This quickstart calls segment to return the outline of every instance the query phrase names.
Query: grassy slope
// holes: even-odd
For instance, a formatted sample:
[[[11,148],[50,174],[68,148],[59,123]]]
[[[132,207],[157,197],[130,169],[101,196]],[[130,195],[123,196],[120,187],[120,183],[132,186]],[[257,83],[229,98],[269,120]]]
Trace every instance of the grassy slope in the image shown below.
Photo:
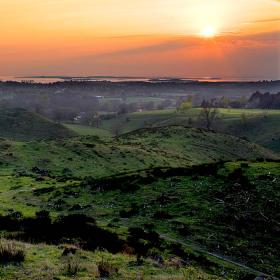
[[[279,194],[280,164],[276,162],[269,162],[249,163],[248,167],[241,162],[227,163],[219,169],[218,176],[195,175],[187,176],[186,175],[163,178],[158,177],[155,181],[146,183],[137,183],[139,188],[132,191],[121,191],[122,183],[116,183],[114,190],[102,191],[85,185],[79,181],[69,180],[65,182],[59,182],[55,179],[46,178],[41,181],[28,177],[3,177],[6,187],[2,189],[0,196],[2,209],[6,212],[10,208],[21,212],[25,215],[32,215],[39,209],[47,209],[54,215],[72,213],[83,213],[96,218],[99,224],[117,232],[121,237],[125,238],[128,227],[134,226],[143,227],[147,224],[154,224],[154,230],[164,235],[186,243],[186,248],[196,251],[197,246],[213,252],[228,256],[256,269],[279,276],[280,271],[277,265],[280,251],[277,235],[280,219],[277,206],[280,202]],[[239,185],[238,178],[228,179],[228,174],[241,166],[251,184]],[[164,218],[156,218],[156,212],[165,212],[169,216]],[[137,210],[126,216],[120,216],[121,211],[128,213],[132,209]],[[50,188],[45,192],[39,194],[34,190]]]
[[[139,130],[115,139],[105,141],[101,140],[97,137],[74,138],[60,141],[22,142],[13,142],[5,140],[0,141],[1,166],[1,174],[11,174],[11,172],[29,172],[34,167],[47,170],[54,175],[63,175],[67,174],[76,177],[82,177],[87,176],[100,177],[123,172],[128,172],[155,167],[169,166],[174,167],[188,166],[219,161],[224,160],[224,161],[240,159],[273,158],[277,158],[273,153],[258,146],[237,138],[226,135],[195,129],[186,128],[178,126],[167,127]]]
[[[135,193],[122,193],[118,190],[103,193],[90,190],[81,186],[79,179],[62,180],[48,177],[37,179],[31,171],[34,166],[47,170],[52,174],[60,176],[79,177],[89,176],[100,177],[125,172],[129,172],[159,166],[181,167],[223,160],[266,158],[277,158],[272,153],[258,146],[236,138],[220,134],[176,126],[139,130],[115,139],[106,139],[105,142],[94,136],[55,141],[16,142],[2,139],[0,143],[1,165],[1,188],[0,192],[1,212],[20,211],[25,215],[32,215],[39,209],[47,209],[52,211],[53,215],[79,211],[96,217],[101,225],[108,226],[108,222],[113,222],[114,230],[125,236],[127,227],[133,225],[141,226],[145,223],[154,222],[156,226],[156,230],[184,240],[184,236],[179,236],[176,227],[187,226],[191,228],[191,233],[196,237],[192,241],[211,248],[222,242],[226,244],[226,239],[223,232],[226,226],[216,227],[209,226],[209,209],[215,209],[214,214],[222,212],[213,201],[204,197],[205,191],[213,186],[218,189],[225,185],[221,182],[216,183],[210,178],[200,178],[198,181],[188,177],[179,178],[173,189],[173,179],[160,180],[150,185],[144,185]],[[46,246],[42,247],[33,246],[29,258],[25,263],[23,270],[9,269],[2,271],[5,280],[9,274],[13,280],[16,272],[27,275],[37,267],[40,274],[41,258],[37,259],[37,255],[47,254],[49,265],[56,271],[57,265],[61,260],[59,256],[60,252],[57,248]],[[167,278],[171,275],[176,275],[176,271],[171,269],[166,271],[159,270],[155,271],[152,263],[147,263],[143,269],[144,279],[152,279],[150,274],[157,274],[156,279]],[[134,279],[135,268],[129,268],[128,264],[130,259],[124,256],[113,256],[108,254],[107,257],[115,259],[119,258],[123,275],[130,275]],[[121,218],[118,222],[120,210],[129,210],[133,201],[143,209],[129,220]],[[153,219],[155,212],[166,208],[172,217],[166,221]],[[274,258],[268,258],[262,266],[251,260],[251,264],[258,268],[270,271]],[[250,174],[267,174],[267,166],[260,164],[260,170],[255,167],[249,170]],[[158,197],[166,193],[171,200],[166,205],[153,201]],[[214,279],[194,269],[193,279],[197,279],[199,273],[203,279]],[[239,240],[242,244],[233,244],[234,249],[238,250],[247,246],[243,244],[244,238]],[[41,195],[36,194],[35,189],[50,188],[47,192]],[[271,163],[269,167],[269,171],[279,170],[279,165]],[[178,279],[183,279],[185,271],[178,271]],[[239,258],[235,251],[226,248],[227,252]],[[99,259],[97,255],[90,255],[89,260]],[[195,212],[194,216],[188,217],[188,211]],[[269,198],[272,194],[268,191],[265,195]],[[268,248],[278,249],[270,244]],[[252,251],[258,254],[263,257],[259,251]],[[258,205],[260,201],[256,200],[254,205]],[[168,192],[171,185],[172,191]],[[27,279],[23,277],[18,279]]]
[[[111,137],[112,135],[109,130],[101,129],[89,126],[76,124],[70,124],[66,123],[68,124],[64,124],[64,126],[73,131],[79,135],[84,136],[92,136],[107,137]]]
[[[265,116],[254,118],[249,119],[245,122],[240,123],[236,121],[230,123],[226,129],[227,132],[240,137],[245,137],[250,140],[255,142],[276,152],[280,153],[280,117],[277,115],[268,115],[270,116]]]
[[[0,137],[16,140],[28,140],[53,139],[57,139],[70,137],[76,134],[63,126],[55,123],[34,113],[29,112],[23,109],[6,109],[0,108]]]
[[[163,122],[168,122],[168,121],[172,124],[180,119],[186,122],[189,117],[194,118],[198,116],[200,112],[200,108],[194,108],[185,111],[184,113],[180,113],[173,109],[169,109],[148,111],[133,113],[129,114],[125,116],[120,116],[115,119],[107,120],[103,121],[101,127],[105,129],[110,129],[113,125],[118,124],[122,127],[125,132],[137,129],[142,127],[146,124],[157,125]],[[254,117],[266,115],[271,116],[275,116],[280,117],[280,110],[273,110],[251,109],[219,109],[221,117],[225,120],[239,120],[242,114],[244,114],[248,117]],[[130,121],[125,120],[128,117]]]
[[[220,115],[225,125],[220,130],[225,132],[230,133],[239,137],[246,137],[251,141],[259,144],[278,152],[280,151],[280,128],[279,124],[280,120],[280,110],[243,109],[219,109]],[[114,127],[119,127],[122,133],[124,133],[147,126],[159,126],[177,124],[184,125],[188,125],[189,118],[196,119],[200,111],[197,107],[189,110],[184,113],[176,113],[175,110],[157,110],[153,111],[129,114],[125,116],[121,116],[115,119],[103,121],[101,128],[112,131]],[[246,119],[246,126],[241,120],[243,115]]]
[[[118,209],[128,211],[134,208],[138,209],[129,219],[129,225],[142,226],[146,223],[154,223],[157,231],[191,244],[197,244],[209,250],[227,255],[246,263],[250,266],[275,275],[280,275],[280,269],[278,265],[280,249],[278,239],[280,218],[279,211],[280,198],[279,194],[280,163],[253,163],[244,168],[244,172],[249,178],[251,185],[246,184],[238,186],[238,177],[230,181],[227,176],[232,170],[240,167],[240,163],[228,163],[219,172],[221,177],[201,176],[197,177],[185,176],[166,179],[160,179],[156,182],[144,185],[134,193],[123,193],[119,191],[113,191],[96,197],[93,201],[101,206],[95,213],[108,218],[118,218]],[[167,213],[169,217],[161,219],[155,218],[155,213],[159,211]],[[122,218],[119,222],[112,224],[127,225],[127,220]],[[112,207],[105,210],[101,207],[105,202]],[[132,206],[134,203],[138,207]]]
[[[119,254],[113,255],[109,253],[100,251],[90,252],[80,250],[73,256],[62,256],[63,248],[60,246],[34,245],[26,243],[18,243],[25,247],[27,253],[26,260],[20,265],[12,265],[1,267],[0,272],[0,279],[11,280],[17,279],[22,280],[35,279],[54,280],[52,279],[63,280],[75,279],[80,280],[100,279],[98,269],[98,265],[102,262],[117,270],[117,272],[111,273],[111,276],[105,279],[122,279],[133,280],[137,279],[150,280],[161,280],[165,279],[180,280],[186,279],[193,280],[199,279],[204,280],[218,280],[223,278],[207,274],[200,269],[192,266],[178,268],[176,264],[166,260],[165,265],[161,267],[157,263],[151,259],[146,259],[142,266],[135,265],[135,257],[123,254]],[[78,273],[74,276],[68,273],[67,268],[68,263],[78,263]]]

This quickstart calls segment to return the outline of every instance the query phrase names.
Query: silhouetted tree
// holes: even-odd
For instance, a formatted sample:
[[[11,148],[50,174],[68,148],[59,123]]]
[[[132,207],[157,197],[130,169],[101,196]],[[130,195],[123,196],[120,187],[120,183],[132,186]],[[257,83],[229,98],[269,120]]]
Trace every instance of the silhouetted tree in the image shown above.
[[[199,117],[203,122],[207,130],[209,130],[212,128],[213,124],[216,120],[218,117],[219,113],[217,108],[216,107],[214,100],[208,101],[203,100],[202,104],[201,105],[202,108],[200,113],[199,116]]]

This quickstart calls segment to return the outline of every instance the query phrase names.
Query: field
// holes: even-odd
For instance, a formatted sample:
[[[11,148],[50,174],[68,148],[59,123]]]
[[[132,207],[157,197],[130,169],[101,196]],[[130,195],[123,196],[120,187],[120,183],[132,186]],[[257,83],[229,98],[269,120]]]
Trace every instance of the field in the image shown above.
[[[280,128],[279,124],[280,120],[280,110],[245,109],[219,109],[219,119],[214,129],[222,133],[232,134],[238,137],[246,138],[251,141],[280,153]],[[104,135],[104,130],[113,135],[125,133],[141,128],[148,127],[152,127],[172,125],[197,126],[196,121],[201,110],[200,108],[194,108],[184,111],[186,112],[178,112],[174,109],[140,112],[123,115],[109,120],[103,120],[99,129],[95,130],[88,127],[88,130],[84,130],[80,132],[73,127],[68,126],[78,133],[91,135],[91,134]]]
[[[77,135],[86,136],[98,136],[104,138],[113,136],[111,132],[107,130],[84,125],[74,124],[65,124],[63,125],[77,134]]]
[[[279,154],[249,141],[226,134],[178,125],[198,115],[200,109],[192,109],[183,114],[170,110],[136,113],[103,122],[100,129],[74,124],[56,124],[35,114],[16,110],[2,112],[3,137],[0,142],[0,231],[3,238],[0,242],[0,279],[97,279],[101,278],[112,279],[227,279],[248,280],[262,273],[279,277],[280,271],[278,264],[280,250],[278,241],[279,229],[279,189],[280,171]],[[265,127],[264,134],[269,136],[278,130],[274,128],[280,111],[271,111],[266,114],[259,110],[246,110],[249,117],[245,117],[247,129],[239,125],[240,130],[260,141],[269,139],[256,133],[261,127],[253,129],[251,121],[260,120]],[[236,130],[235,124],[245,119],[241,110],[219,110],[227,129]],[[123,122],[126,126],[123,134],[112,138],[111,122]],[[18,123],[19,128],[7,124]]]
[[[193,280],[199,279],[204,280],[218,280],[223,278],[206,273],[196,267],[192,266],[184,267],[180,265],[176,259],[168,261],[163,265],[159,266],[157,262],[149,258],[140,266],[135,265],[135,257],[127,254],[111,254],[107,252],[101,251],[92,252],[80,250],[73,256],[63,256],[64,248],[67,248],[67,245],[61,246],[50,246],[42,244],[37,246],[27,243],[17,243],[23,246],[28,253],[25,261],[18,270],[18,265],[12,265],[2,268],[0,272],[0,279],[10,280],[19,279],[25,280],[32,279],[42,279],[47,280],[58,279],[62,280],[77,279],[83,280],[88,279],[99,279],[102,277],[108,279],[122,279],[133,280],[137,279],[150,280],[150,279],[157,280],[167,279],[180,280],[186,279]]]
[[[241,139],[217,133],[196,129],[186,128],[179,126],[144,129],[133,132],[115,139],[105,138],[105,140],[95,136],[79,137],[63,140],[42,141],[29,143],[25,142],[16,142],[2,139],[0,142],[1,164],[2,166],[0,174],[28,174],[41,171],[53,176],[67,176],[80,177],[91,176],[98,177],[125,172],[131,172],[144,169],[159,167],[181,167],[228,160],[246,159],[267,158],[276,159],[279,157],[270,151]],[[163,139],[159,143],[157,139]]]
[[[226,267],[228,276],[240,273],[244,270],[237,265],[221,261],[224,257],[245,264],[250,268],[270,274],[279,275],[279,268],[277,264],[279,257],[279,245],[277,241],[277,227],[279,198],[275,193],[279,193],[279,162],[261,162],[257,163],[245,162],[233,162],[235,163],[218,164],[214,169],[207,167],[190,170],[174,169],[150,170],[136,176],[132,174],[124,174],[119,177],[106,177],[96,181],[89,178],[82,180],[75,180],[69,179],[63,182],[58,179],[53,179],[45,177],[38,181],[35,177],[6,177],[6,187],[2,189],[1,198],[2,205],[13,205],[13,211],[20,211],[25,216],[34,216],[36,211],[44,209],[50,211],[53,217],[72,214],[85,214],[96,219],[99,226],[117,233],[122,239],[126,239],[128,235],[128,227],[141,228],[154,231],[160,234],[163,243],[170,242],[178,247],[182,259],[190,259],[193,264],[208,273],[217,275],[222,267]],[[55,252],[53,256],[47,265],[53,266],[59,256],[57,248],[45,246],[40,249],[33,245],[33,250],[48,253],[50,249]],[[137,270],[146,275],[152,272],[153,266],[157,267],[156,263],[148,259],[144,266]],[[212,268],[203,266],[196,260],[199,255],[205,256]],[[134,257],[118,256],[107,254],[107,258],[111,260],[122,258],[125,263]],[[120,262],[117,267],[122,267],[124,273],[133,273],[136,267],[132,265],[131,270],[127,271],[128,267],[124,263]],[[170,269],[166,271],[162,268],[158,270],[159,275],[169,273],[174,276],[178,273]],[[169,256],[159,250],[156,254],[162,255],[167,260]],[[100,259],[92,254],[93,263]],[[87,262],[88,259],[82,259],[82,263]],[[184,275],[184,270],[177,272]],[[198,272],[196,268],[194,278]],[[8,214],[10,210],[3,211]]]

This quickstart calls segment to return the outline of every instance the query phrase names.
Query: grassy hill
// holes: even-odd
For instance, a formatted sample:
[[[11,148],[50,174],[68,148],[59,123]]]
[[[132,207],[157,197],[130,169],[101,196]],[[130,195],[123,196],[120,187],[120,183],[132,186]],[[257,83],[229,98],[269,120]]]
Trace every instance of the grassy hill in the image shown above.
[[[74,138],[62,140],[44,141],[28,143],[24,142],[16,142],[5,140],[0,141],[1,167],[1,173],[9,174],[12,172],[30,172],[35,169],[36,170],[41,169],[48,173],[56,176],[68,174],[69,176],[80,177],[88,176],[99,177],[126,172],[124,173],[157,167],[181,167],[221,161],[228,161],[240,159],[270,158],[274,159],[278,158],[273,153],[255,144],[230,136],[198,129],[187,128],[179,126],[155,128],[138,130],[114,139],[103,140],[95,136]]]
[[[160,233],[162,249],[154,250],[153,254],[164,256],[165,266],[160,266],[150,256],[138,269],[134,261],[136,257],[118,254],[80,252],[77,256],[82,267],[86,266],[88,261],[96,264],[103,254],[103,258],[119,268],[120,273],[111,279],[123,279],[126,274],[133,279],[135,270],[142,272],[144,279],[152,279],[152,274],[157,279],[183,279],[192,271],[193,279],[212,279],[217,279],[209,274],[223,275],[223,279],[254,279],[253,275],[258,273],[227,261],[231,260],[242,263],[250,268],[279,277],[280,273],[278,263],[280,250],[278,241],[279,229],[279,187],[280,173],[279,162],[259,162],[255,163],[242,161],[187,169],[175,168],[156,169],[97,180],[87,178],[80,180],[52,178],[45,176],[38,181],[38,177],[19,176],[15,177],[4,176],[4,185],[1,189],[0,197],[2,210],[6,205],[6,211],[12,218],[18,210],[26,216],[33,216],[35,212],[42,209],[51,211],[52,215],[83,214],[96,219],[101,227],[116,233],[124,240],[128,237],[130,227]],[[61,247],[28,245],[28,257],[23,271],[12,266],[1,272],[5,275],[28,271],[36,264],[38,270],[44,271],[41,256],[48,257],[50,266],[49,271],[58,271],[59,264],[64,263],[67,259],[61,257],[62,251]],[[168,266],[169,254],[179,256],[189,264],[180,266],[180,270]],[[89,273],[85,268],[78,275],[86,277]],[[246,270],[251,276],[241,276]]]
[[[81,136],[97,136],[102,138],[111,137],[114,135],[108,130],[103,129],[85,125],[75,124],[64,123],[63,125],[69,129],[73,131],[77,134]]]
[[[111,254],[105,251],[101,251],[92,252],[78,249],[75,255],[63,255],[64,249],[68,245],[62,246],[46,245],[42,244],[38,245],[20,242],[11,243],[25,248],[26,257],[21,265],[13,264],[2,267],[0,273],[0,279],[11,280],[17,279],[21,280],[36,279],[53,280],[51,279],[63,280],[78,279],[76,280],[111,279],[120,279],[133,280],[137,279],[150,280],[160,280],[164,279],[169,280],[183,280],[187,276],[189,280],[220,280],[224,278],[218,276],[212,275],[193,265],[184,266],[175,258],[170,260],[166,259],[164,265],[159,265],[157,261],[150,258],[145,259],[141,266],[137,265],[135,261],[135,256],[127,254]],[[3,244],[8,243],[8,241],[2,240]]]
[[[275,275],[280,273],[277,264],[280,249],[276,239],[279,232],[278,198],[279,188],[279,157],[269,150],[236,137],[199,129],[176,126],[163,126],[136,130],[114,138],[104,135],[100,137],[94,135],[54,139],[19,141],[0,138],[0,231],[7,238],[16,238],[27,241],[42,242],[47,245],[22,243],[18,246],[25,247],[26,255],[21,265],[11,264],[0,269],[0,279],[28,279],[31,274],[34,279],[72,279],[74,274],[77,279],[93,279],[103,276],[109,279],[215,279],[251,279],[259,273],[251,268]],[[75,255],[63,255],[64,246],[78,246]],[[141,253],[144,257],[140,265],[136,261],[136,255]],[[77,127],[79,133],[88,135],[87,128]],[[50,212],[51,217],[46,216],[41,210]],[[98,251],[97,247],[104,248],[109,252]],[[17,245],[13,245],[9,250],[17,250]],[[234,261],[248,265],[247,269]],[[104,236],[106,242],[98,244]],[[112,250],[120,243],[122,247]],[[73,245],[58,245],[66,242]]]
[[[279,124],[280,120],[280,110],[245,109],[219,109],[220,121],[216,129],[222,133],[229,133],[239,137],[246,137],[248,140],[278,152],[280,151],[280,128]],[[181,113],[177,112],[173,109],[167,110],[158,110],[135,113],[132,113],[109,120],[104,120],[101,125],[101,130],[106,130],[114,134],[117,127],[120,133],[126,133],[140,128],[149,127],[153,127],[171,125],[195,125],[195,121],[200,113],[200,108],[194,108]]]
[[[29,112],[23,109],[6,109],[0,108],[0,137],[16,140],[23,140],[23,141],[47,139],[57,139],[70,137],[75,135],[75,133],[69,130],[62,125],[53,122],[41,116],[34,113]]]
[[[280,153],[280,127],[279,123],[280,121],[280,116],[276,115],[264,115],[257,117],[253,118],[249,118],[242,122],[234,121],[229,124],[226,128],[225,131],[231,134],[235,135],[239,137],[244,137],[274,151]]]
[[[171,125],[174,124],[186,124],[189,118],[195,119],[199,114],[201,110],[200,108],[193,108],[182,112],[178,112],[174,109],[155,110],[132,113],[127,114],[119,116],[116,118],[105,120],[101,123],[101,128],[111,130],[114,126],[118,126],[122,128],[123,132],[127,132],[147,126],[159,126],[159,124],[164,123]],[[280,110],[249,109],[232,109],[220,108],[219,111],[221,118],[225,121],[240,120],[242,115],[244,115],[248,118],[260,117],[261,116],[273,116],[280,117]]]

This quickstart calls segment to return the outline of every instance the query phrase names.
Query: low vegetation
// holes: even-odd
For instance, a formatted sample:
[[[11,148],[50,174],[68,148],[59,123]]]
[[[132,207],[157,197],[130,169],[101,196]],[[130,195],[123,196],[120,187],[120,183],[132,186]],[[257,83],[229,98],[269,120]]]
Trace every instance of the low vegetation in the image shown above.
[[[170,127],[154,128],[138,130],[111,140],[104,140],[95,136],[78,138],[74,138],[58,141],[43,141],[30,143],[22,142],[16,142],[0,139],[1,170],[2,174],[9,175],[13,174],[17,176],[32,176],[36,177],[40,180],[45,177],[82,178],[86,176],[92,176],[97,178],[114,174],[133,172],[140,170],[158,167],[183,167],[221,161],[227,161],[241,159],[250,159],[265,158],[276,159],[279,157],[272,152],[250,142],[230,136],[198,129],[193,129],[176,126]]]
[[[0,137],[7,138],[7,139],[24,141],[48,139],[57,139],[68,138],[75,135],[74,131],[69,130],[62,125],[53,122],[37,114],[29,112],[23,109],[6,109],[0,108]]]
[[[2,238],[1,240],[0,238],[0,262],[1,264],[16,263],[20,263],[24,261],[25,257],[25,250],[24,245],[18,242],[10,240],[7,240]]]
[[[256,275],[265,275],[267,279],[280,276],[278,264],[280,258],[279,235],[279,195],[280,166],[277,140],[270,141],[267,135],[274,133],[272,128],[278,118],[278,111],[271,111],[269,116],[259,116],[259,111],[255,111],[255,117],[241,117],[237,111],[218,111],[227,114],[227,119],[221,128],[244,139],[215,132],[210,129],[194,128],[169,124],[185,122],[188,113],[197,114],[197,109],[189,109],[185,112],[172,112],[172,117],[166,120],[167,115],[151,118],[158,112],[130,114],[131,118],[125,120],[128,128],[127,132],[114,137],[106,133],[106,128],[93,128],[70,124],[62,126],[20,109],[4,111],[0,125],[14,124],[2,132],[4,138],[0,138],[0,234],[0,279],[45,279],[49,280],[84,279],[222,279],[253,280]],[[259,142],[265,141],[276,153],[248,141],[251,136]],[[145,128],[129,130],[143,124],[143,116],[154,121],[144,124]],[[263,137],[257,135],[261,127],[265,127]],[[236,126],[240,119],[244,122],[244,126]],[[259,128],[253,123],[259,118]],[[29,126],[28,132],[23,131]]]
[[[280,110],[254,109],[235,109],[219,108],[217,119],[212,128],[220,132],[234,135],[238,137],[246,137],[248,140],[278,152],[280,151],[279,138],[280,132],[278,124],[280,120]],[[194,127],[204,126],[204,122],[198,121],[201,110],[200,108],[193,108],[183,111],[177,111],[173,109],[157,110],[125,114],[112,119],[102,121],[99,129],[95,129],[88,126],[88,130],[87,134],[104,135],[104,130],[115,135],[116,128],[118,128],[119,134],[129,132],[141,128],[154,127],[170,125],[180,125]],[[79,133],[74,126],[73,130]],[[84,129],[81,133],[85,133]]]

